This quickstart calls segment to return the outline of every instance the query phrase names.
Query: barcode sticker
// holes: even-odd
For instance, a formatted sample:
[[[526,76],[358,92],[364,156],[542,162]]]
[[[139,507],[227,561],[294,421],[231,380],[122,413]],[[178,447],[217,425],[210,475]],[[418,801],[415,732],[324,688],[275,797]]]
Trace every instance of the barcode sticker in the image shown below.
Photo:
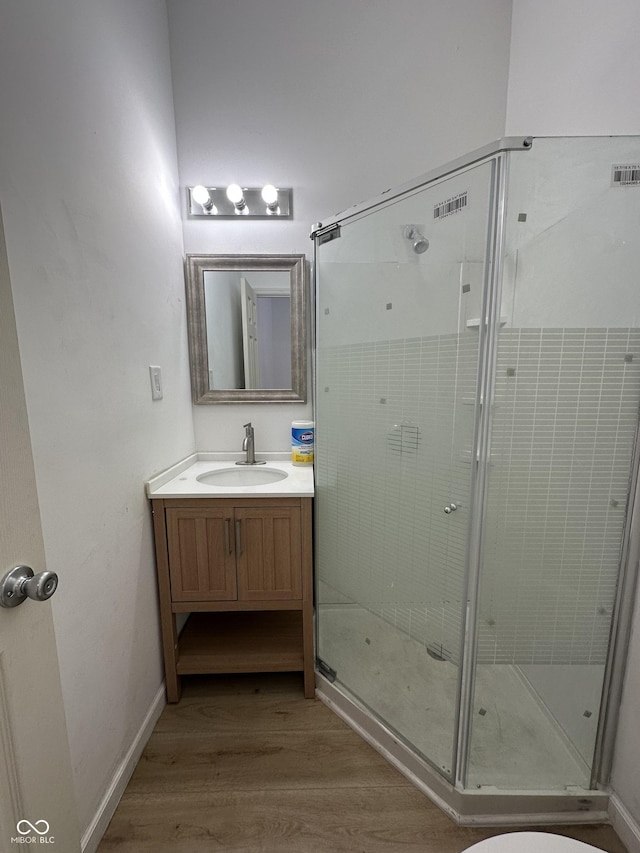
[[[455,196],[448,199],[434,206],[434,220],[439,220],[450,215],[460,212],[466,208],[468,203],[468,195],[467,190]]]
[[[640,164],[625,164],[623,165],[613,165],[612,170],[612,186],[636,186],[640,185]]]

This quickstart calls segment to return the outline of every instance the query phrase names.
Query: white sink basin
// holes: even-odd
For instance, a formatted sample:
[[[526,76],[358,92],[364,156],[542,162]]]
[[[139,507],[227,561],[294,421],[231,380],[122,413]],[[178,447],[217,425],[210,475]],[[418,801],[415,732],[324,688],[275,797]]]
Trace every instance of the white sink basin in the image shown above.
[[[231,452],[201,452],[193,454],[160,473],[146,483],[147,494],[150,498],[161,499],[187,498],[191,499],[210,498],[245,498],[314,497],[313,466],[295,465],[291,462],[290,451],[279,451],[262,457],[266,464],[253,466],[237,465],[237,461],[242,458],[240,454]]]
[[[241,487],[265,485],[285,479],[288,475],[286,471],[273,468],[255,467],[239,467],[223,468],[206,472],[196,477],[197,481],[205,485]]]

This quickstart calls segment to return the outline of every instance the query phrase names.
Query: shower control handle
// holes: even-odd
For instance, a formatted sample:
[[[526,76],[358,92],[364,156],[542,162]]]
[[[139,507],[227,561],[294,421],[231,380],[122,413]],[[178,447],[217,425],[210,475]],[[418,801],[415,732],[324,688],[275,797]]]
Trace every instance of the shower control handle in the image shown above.
[[[451,503],[444,507],[444,513],[446,514],[450,514],[458,509],[458,504],[451,502]]]

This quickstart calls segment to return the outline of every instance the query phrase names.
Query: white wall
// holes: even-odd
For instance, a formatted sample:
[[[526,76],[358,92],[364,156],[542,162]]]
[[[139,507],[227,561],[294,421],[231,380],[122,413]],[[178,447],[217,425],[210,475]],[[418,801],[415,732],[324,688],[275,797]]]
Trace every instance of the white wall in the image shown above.
[[[54,0],[3,4],[0,32],[0,185],[48,567],[59,574],[60,584],[53,606],[80,824],[85,830],[161,685],[158,615],[150,517],[142,485],[149,476],[194,449],[187,357],[181,234],[166,12],[163,0]],[[164,400],[152,403],[147,365],[163,367]]]
[[[294,220],[244,223],[189,220],[185,222],[185,250],[191,253],[224,253],[276,252],[313,254],[309,228],[315,222],[503,135],[509,46],[510,0],[393,0],[323,0],[314,3],[297,0],[168,0],[182,201],[186,211],[185,186],[201,182],[213,186],[234,181],[248,185],[271,183],[294,187]],[[243,423],[250,418],[256,429],[257,449],[289,449],[291,419],[311,417],[311,405],[197,406],[194,413],[198,445],[203,449],[240,449]]]
[[[506,124],[506,134],[562,135],[640,134],[640,65],[637,48],[640,31],[640,6],[636,0],[529,0],[513,0],[511,58]],[[640,826],[640,788],[637,781],[640,756],[640,605],[638,601],[635,614],[635,628],[631,642],[611,786],[636,823]]]
[[[635,0],[513,0],[511,51],[506,123],[506,135],[591,135],[636,134],[640,132],[640,100],[636,95],[640,87],[640,65],[636,48],[640,37],[640,7]]]

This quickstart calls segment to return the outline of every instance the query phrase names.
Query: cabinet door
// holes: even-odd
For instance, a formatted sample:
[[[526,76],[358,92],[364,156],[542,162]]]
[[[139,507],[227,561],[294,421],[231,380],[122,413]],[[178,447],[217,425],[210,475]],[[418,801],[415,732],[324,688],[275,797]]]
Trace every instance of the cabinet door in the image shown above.
[[[173,601],[197,601],[236,600],[237,590],[234,545],[233,508],[223,502],[219,508],[204,509],[192,508],[170,508],[166,509],[168,547],[172,597]]]
[[[235,509],[236,534],[236,551],[238,582],[238,599],[246,601],[302,599],[300,508],[287,506],[274,508],[260,507]]]

